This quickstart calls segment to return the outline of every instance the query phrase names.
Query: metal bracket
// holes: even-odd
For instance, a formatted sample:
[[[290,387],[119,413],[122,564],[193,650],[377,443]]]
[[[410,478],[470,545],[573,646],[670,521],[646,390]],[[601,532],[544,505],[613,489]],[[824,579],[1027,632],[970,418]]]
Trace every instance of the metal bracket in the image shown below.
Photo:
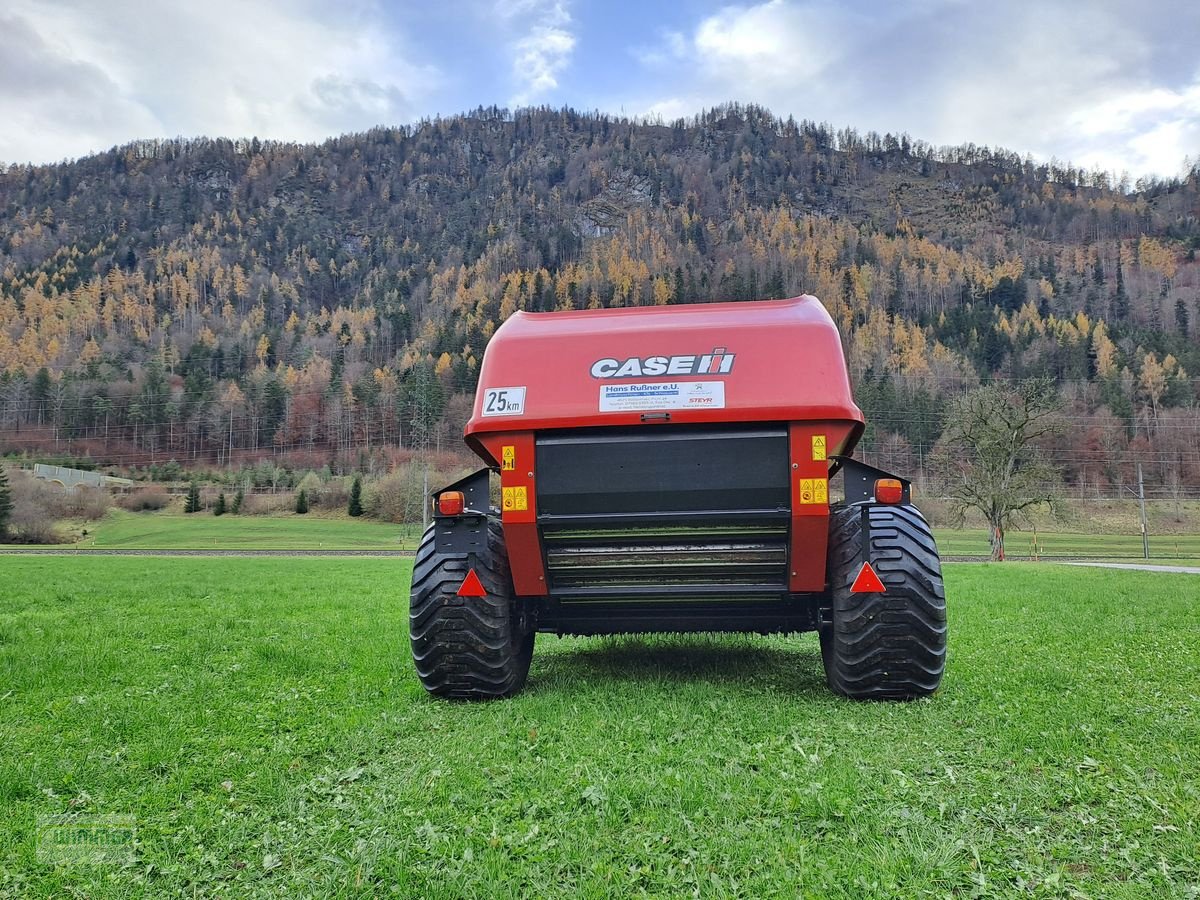
[[[431,491],[427,499],[432,505],[435,518],[444,518],[437,512],[436,497],[442,493],[448,491],[461,491],[464,495],[464,514],[486,515],[490,509],[490,468],[484,467],[452,483]]]
[[[490,507],[490,468],[483,468],[457,481],[432,491],[428,499],[434,510],[433,524],[435,535],[435,548],[438,553],[455,554],[480,553],[487,549],[487,520]],[[447,490],[461,491],[464,495],[464,512],[457,516],[444,516],[437,512],[436,496]]]
[[[902,485],[902,497],[900,505],[911,505],[911,480],[864,463],[846,456],[832,456],[833,464],[830,470],[830,478],[841,472],[844,476],[844,484],[845,504],[850,505],[874,501],[874,483],[878,478],[892,478],[900,481]]]
[[[871,564],[871,533],[870,516],[872,505],[869,503],[863,503],[860,507],[860,543],[862,562],[866,564]]]

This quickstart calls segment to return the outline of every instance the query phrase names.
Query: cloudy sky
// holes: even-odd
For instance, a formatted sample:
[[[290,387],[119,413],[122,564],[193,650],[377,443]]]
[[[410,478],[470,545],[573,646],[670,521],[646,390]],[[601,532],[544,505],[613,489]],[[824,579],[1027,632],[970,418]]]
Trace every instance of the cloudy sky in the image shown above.
[[[860,0],[844,3],[790,0],[735,4],[687,0],[659,4],[642,0],[325,0],[0,0],[0,162],[49,161],[80,156],[140,137],[214,135],[308,140],[492,104],[513,107],[540,103],[672,119],[729,99],[759,103],[778,113],[882,132],[900,130],[938,145],[977,142],[1139,176],[1178,174],[1186,157],[1200,158],[1200,3],[1181,0],[1011,0]]]

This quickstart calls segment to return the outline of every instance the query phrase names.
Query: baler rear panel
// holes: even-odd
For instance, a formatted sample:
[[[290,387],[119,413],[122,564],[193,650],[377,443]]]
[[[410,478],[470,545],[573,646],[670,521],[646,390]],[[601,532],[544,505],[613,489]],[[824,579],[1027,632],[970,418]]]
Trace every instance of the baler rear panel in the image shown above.
[[[668,426],[654,429],[583,430],[545,435],[537,440],[539,521],[545,548],[550,594],[563,600],[593,598],[678,598],[702,596],[715,590],[728,598],[785,593],[788,519],[787,433],[783,427]]]
[[[824,590],[829,458],[854,447],[863,419],[852,400],[836,328],[815,298],[786,301],[512,316],[494,336],[484,360],[474,415],[466,430],[467,440],[485,460],[501,469],[503,521],[517,593],[562,601],[777,598]]]

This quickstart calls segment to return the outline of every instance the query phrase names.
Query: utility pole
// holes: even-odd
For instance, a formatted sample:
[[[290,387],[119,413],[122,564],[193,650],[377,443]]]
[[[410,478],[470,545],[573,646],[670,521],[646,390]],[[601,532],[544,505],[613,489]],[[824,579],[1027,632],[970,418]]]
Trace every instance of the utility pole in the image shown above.
[[[427,529],[429,522],[430,506],[428,480],[429,472],[428,453],[426,448],[425,460],[423,472],[422,504],[422,534]]]
[[[1137,462],[1138,488],[1138,494],[1140,509],[1141,530],[1143,546],[1143,553],[1144,559],[1150,559],[1148,540],[1148,532],[1144,490],[1143,476],[1141,463]]]

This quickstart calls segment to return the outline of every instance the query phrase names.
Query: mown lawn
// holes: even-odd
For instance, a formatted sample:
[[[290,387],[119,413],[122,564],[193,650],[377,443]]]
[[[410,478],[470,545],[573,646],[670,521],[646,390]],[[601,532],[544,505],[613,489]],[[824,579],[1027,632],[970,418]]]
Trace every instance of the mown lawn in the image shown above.
[[[0,572],[0,896],[182,896],[669,897],[873,897],[972,896],[1195,897],[1200,890],[1200,577],[1037,566],[950,566],[951,661],[943,690],[929,701],[898,705],[850,703],[825,691],[815,638],[669,637],[646,639],[539,639],[529,689],[514,701],[451,705],[426,698],[411,670],[405,636],[407,561],[399,559],[173,559],[5,557]],[[137,827],[135,860],[125,865],[43,864],[36,855],[37,818],[65,813],[133,816]]]
[[[135,513],[113,510],[101,521],[84,526],[89,533],[72,546],[82,549],[170,550],[385,550],[414,549],[420,530],[419,526],[393,525],[372,520],[314,515],[242,516],[227,515],[218,517],[205,513],[188,515],[168,512]]]

